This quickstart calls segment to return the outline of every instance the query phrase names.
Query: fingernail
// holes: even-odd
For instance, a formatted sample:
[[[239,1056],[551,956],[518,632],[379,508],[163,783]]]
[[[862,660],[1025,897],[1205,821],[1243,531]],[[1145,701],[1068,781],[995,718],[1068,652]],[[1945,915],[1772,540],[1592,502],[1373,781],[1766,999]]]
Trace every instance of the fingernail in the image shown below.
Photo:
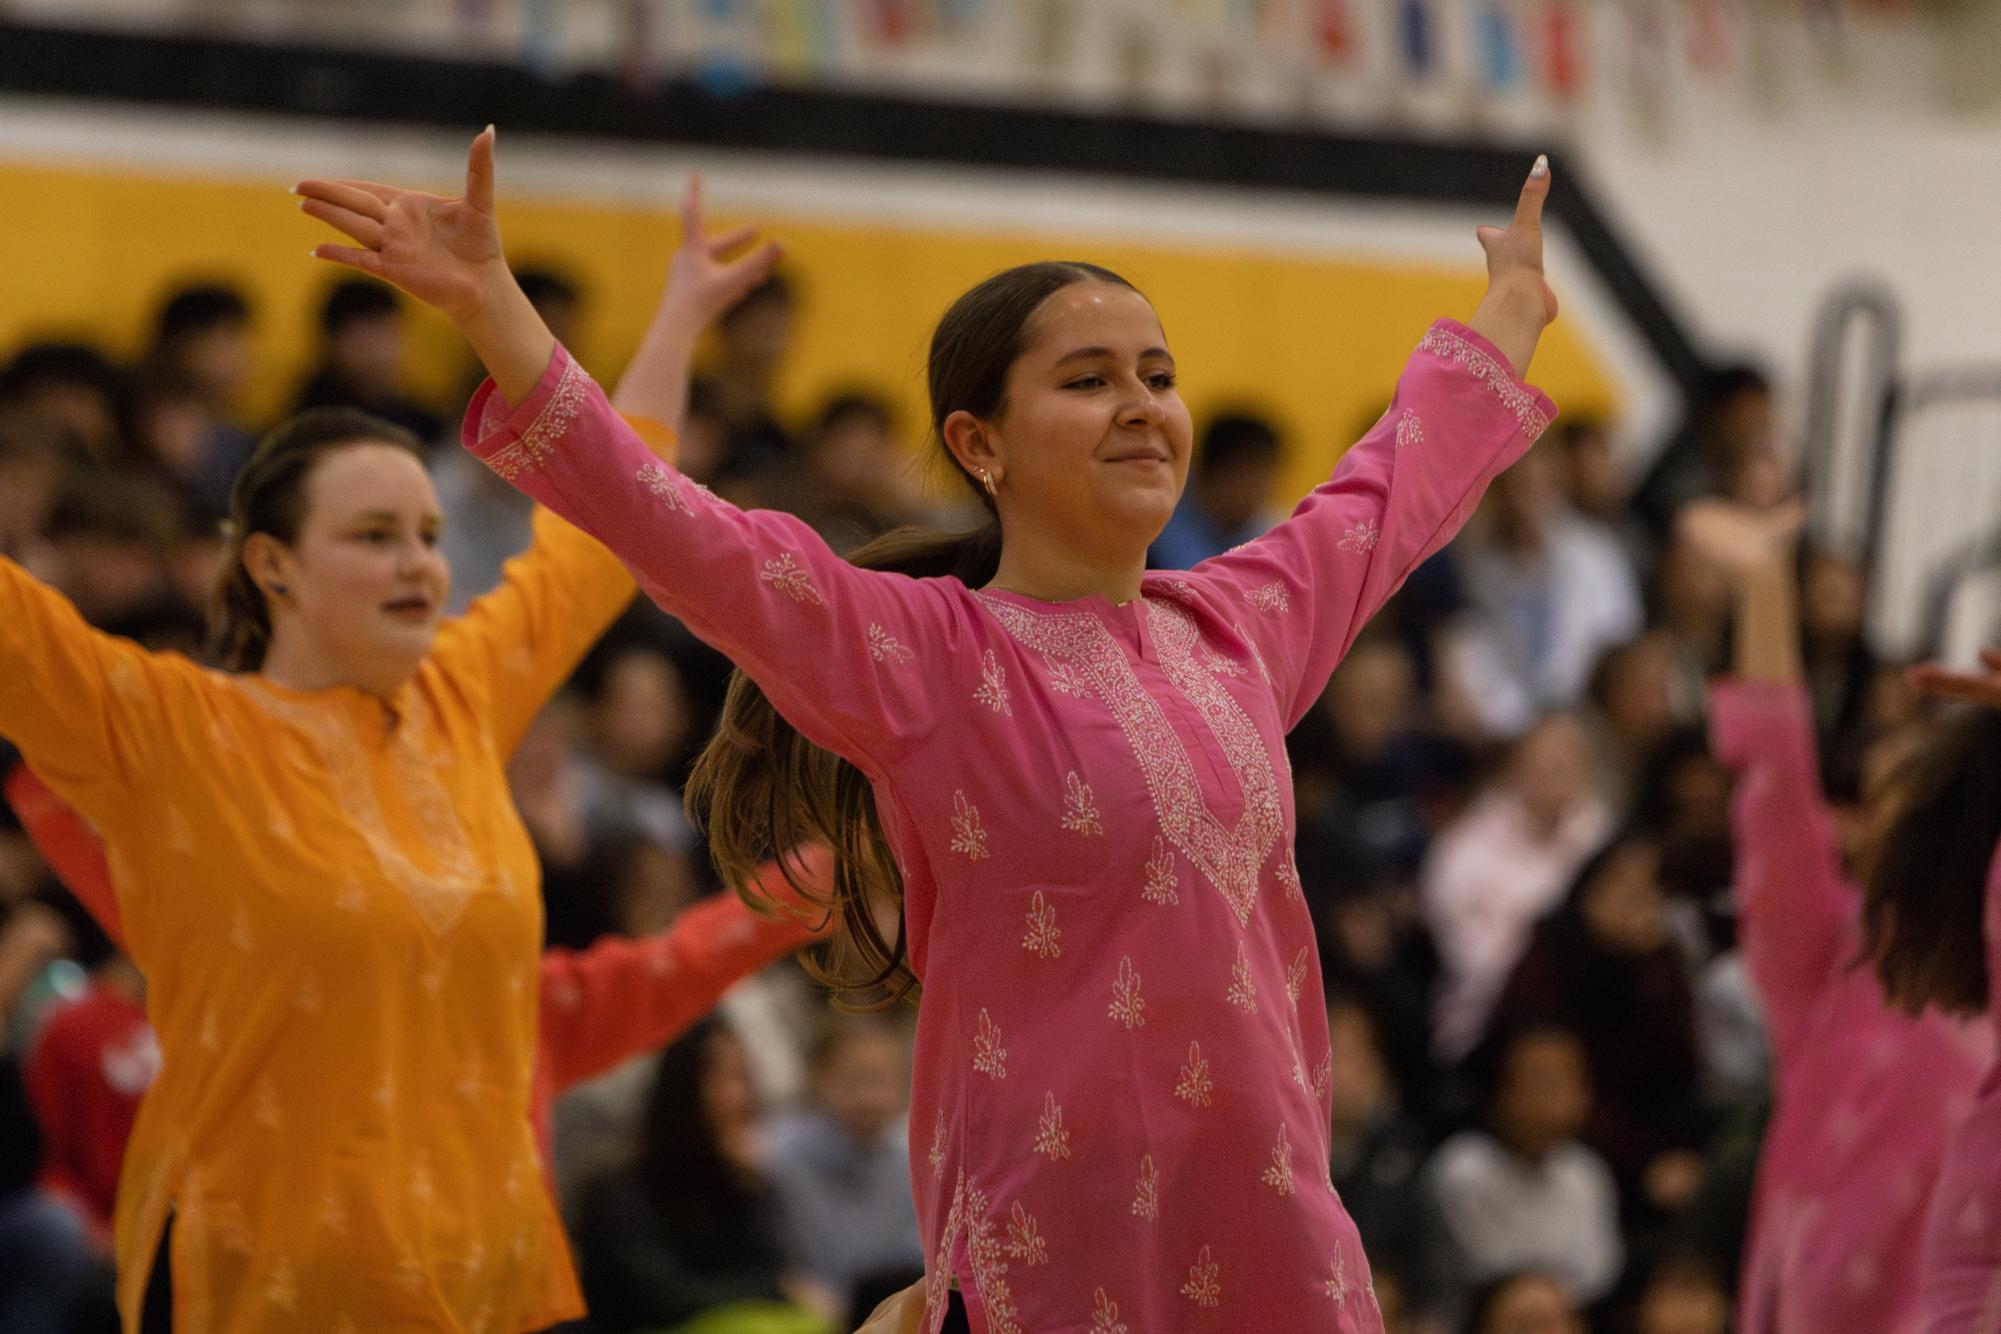
[[[1531,173],[1532,178],[1539,179],[1547,177],[1549,173],[1549,166],[1547,154],[1538,156]]]
[[[497,130],[495,124],[489,123],[485,129],[485,133],[497,140]]]
[[[288,187],[288,193],[297,196],[300,192],[297,185]]]

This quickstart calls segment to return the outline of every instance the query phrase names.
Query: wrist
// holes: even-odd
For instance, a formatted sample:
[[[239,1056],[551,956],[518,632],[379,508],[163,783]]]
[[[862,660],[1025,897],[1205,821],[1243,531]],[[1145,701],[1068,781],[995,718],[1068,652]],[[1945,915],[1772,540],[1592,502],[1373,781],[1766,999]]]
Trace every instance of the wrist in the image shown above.
[[[470,340],[480,328],[503,324],[519,315],[522,306],[534,309],[505,262],[496,262],[485,269],[476,280],[472,299],[465,310],[454,313],[454,320]]]

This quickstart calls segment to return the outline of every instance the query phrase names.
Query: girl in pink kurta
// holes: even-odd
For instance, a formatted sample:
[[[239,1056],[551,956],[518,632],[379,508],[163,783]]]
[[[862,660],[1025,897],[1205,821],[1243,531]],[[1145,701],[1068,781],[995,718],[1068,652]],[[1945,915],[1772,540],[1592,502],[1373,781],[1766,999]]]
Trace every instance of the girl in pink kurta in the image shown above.
[[[909,966],[924,982],[914,1073],[912,1175],[929,1262],[924,1329],[939,1330],[956,1295],[975,1334],[1123,1334],[1130,1331],[1382,1330],[1359,1240],[1328,1180],[1329,1042],[1311,924],[1292,859],[1293,807],[1283,743],[1369,615],[1463,523],[1489,480],[1528,448],[1555,412],[1486,337],[1448,320],[1425,333],[1382,420],[1287,521],[1256,542],[1183,573],[1138,575],[1151,527],[1134,550],[1133,596],[1049,601],[996,587],[862,570],[837,557],[796,517],[729,506],[645,452],[566,353],[464,295],[485,280],[412,257],[423,228],[399,228],[400,193],[382,210],[338,182],[301,185],[364,250],[323,250],[451,308],[498,379],[519,386],[513,406],[489,383],[468,410],[466,442],[492,469],[619,550],[653,599],[735,660],[799,734],[863,772],[901,876]],[[1098,269],[1031,266],[1101,315],[1060,411],[1120,396],[1110,443],[1078,463],[1078,486],[1144,497],[1177,464],[1168,504],[1186,472],[1186,424],[1161,347],[1118,343],[1138,295]],[[1510,310],[1535,326],[1512,346],[1522,364],[1547,317],[1536,232],[1533,276],[1510,290]],[[476,178],[466,200],[408,206],[447,218],[482,199]],[[1516,225],[1534,224],[1547,177],[1539,170]],[[1035,465],[1017,462],[1003,481],[977,470],[991,497]],[[530,349],[547,358],[538,380],[521,372]]]
[[[1919,1329],[1919,1249],[1926,1209],[1940,1183],[1947,1145],[1967,1117],[1989,1046],[1984,1033],[1934,1012],[1915,1017],[1894,1006],[1868,963],[1860,892],[1844,873],[1833,819],[1821,791],[1811,706],[1803,680],[1797,634],[1796,512],[1759,515],[1718,501],[1693,505],[1681,521],[1685,537],[1730,572],[1737,589],[1736,674],[1710,691],[1714,752],[1738,774],[1732,813],[1740,942],[1763,1005],[1777,1067],[1774,1117],[1764,1145],[1739,1296],[1737,1327],[1746,1334],[1813,1334],[1841,1330],[1912,1334]],[[1899,796],[1895,785],[1872,784],[1868,797],[1875,823]]]

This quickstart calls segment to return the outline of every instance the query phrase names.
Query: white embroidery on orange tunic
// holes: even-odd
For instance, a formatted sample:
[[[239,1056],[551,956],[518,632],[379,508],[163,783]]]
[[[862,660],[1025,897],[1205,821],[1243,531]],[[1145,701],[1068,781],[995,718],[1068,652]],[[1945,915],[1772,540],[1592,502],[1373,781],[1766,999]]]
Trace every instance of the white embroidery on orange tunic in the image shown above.
[[[1205,1244],[1201,1249],[1195,1262],[1189,1268],[1187,1281],[1180,1289],[1181,1294],[1187,1297],[1200,1307],[1213,1308],[1219,1305],[1222,1291],[1219,1279],[1219,1266],[1212,1256],[1212,1248]]]
[[[1053,1161],[1066,1160],[1071,1156],[1069,1131],[1064,1127],[1062,1110],[1055,1100],[1053,1091],[1046,1094],[1044,1108],[1039,1118],[1037,1135],[1033,1147],[1034,1153],[1048,1156]]]
[[[1400,450],[1411,445],[1422,445],[1424,441],[1424,433],[1421,420],[1415,410],[1405,409],[1399,416],[1395,432],[1395,448]]]
[[[1344,532],[1336,546],[1340,551],[1355,553],[1366,553],[1373,550],[1379,543],[1381,532],[1379,525],[1373,520],[1364,518]]]
[[[987,839],[977,808],[970,803],[962,789],[954,792],[953,838],[950,845],[952,851],[960,853],[975,861],[985,859],[988,855]]]
[[[249,953],[254,952],[254,941],[249,914],[246,908],[239,904],[235,911],[229,936],[229,943],[240,952]]]
[[[265,1288],[265,1297],[270,1304],[286,1312],[293,1312],[296,1308],[299,1294],[294,1269],[289,1259],[280,1256],[273,1266]]]
[[[909,662],[914,656],[913,651],[892,636],[877,623],[870,623],[867,629],[868,649],[872,658],[877,661],[897,665]]]
[[[1152,1157],[1149,1153],[1140,1159],[1140,1174],[1136,1184],[1136,1194],[1130,1209],[1133,1215],[1149,1222],[1157,1220],[1159,1211],[1158,1174]]]
[[[462,1068],[459,1079],[455,1082],[454,1091],[462,1099],[468,1101],[476,1101],[484,1090],[483,1061],[476,1052],[468,1056]]]
[[[1261,1173],[1260,1181],[1273,1188],[1280,1197],[1292,1195],[1294,1183],[1288,1131],[1286,1126],[1281,1122],[1276,1143],[1270,1148],[1270,1165]]]
[[[259,1079],[253,1091],[253,1119],[258,1125],[271,1130],[283,1129],[285,1118],[273,1083],[267,1075]]]
[[[341,1201],[332,1192],[323,1195],[320,1223],[328,1231],[340,1237],[348,1234],[348,1213]]]
[[[1153,841],[1152,852],[1146,867],[1146,882],[1141,895],[1144,901],[1155,904],[1174,905],[1178,903],[1178,891],[1179,878],[1173,864],[1172,857],[1164,837],[1156,835]]]
[[[1119,1307],[1111,1300],[1103,1286],[1094,1291],[1091,1328],[1087,1334],[1129,1334],[1129,1326],[1119,1319]]]
[[[1286,987],[1289,1002],[1296,1008],[1309,963],[1310,948],[1302,946],[1287,972]]]
[[[978,1014],[978,1030],[975,1040],[975,1052],[972,1065],[975,1070],[997,1080],[1005,1078],[1006,1049],[1003,1045],[1000,1031],[991,1018],[989,1011],[983,1007]]]
[[[221,1040],[218,1016],[212,1002],[204,1008],[197,1042],[204,1049],[212,1052],[221,1050]]]
[[[1549,426],[1549,419],[1538,405],[1535,396],[1517,385],[1512,374],[1487,353],[1462,336],[1449,330],[1434,328],[1427,331],[1418,344],[1418,349],[1461,364],[1487,387],[1517,419],[1522,434],[1532,441],[1540,437]]]
[[[982,594],[982,601],[1016,640],[1054,660],[1068,660],[1084,670],[1096,694],[1112,710],[1140,766],[1164,835],[1225,898],[1242,924],[1247,923],[1256,895],[1260,870],[1284,827],[1274,760],[1258,730],[1239,702],[1193,659],[1198,632],[1191,615],[1177,603],[1148,597],[1143,602],[1161,670],[1196,710],[1218,743],[1243,793],[1244,812],[1234,828],[1227,828],[1207,807],[1192,759],[1159,705],[1139,683],[1127,654],[1096,616],[1088,612],[1037,612]]]
[[[1009,691],[1005,681],[1005,672],[995,653],[990,649],[984,652],[982,662],[982,684],[974,691],[974,701],[989,707],[994,713],[1012,716]]]
[[[1023,948],[1044,960],[1061,956],[1060,938],[1061,932],[1056,923],[1054,908],[1047,903],[1044,891],[1038,890],[1033,893],[1027,917],[1028,928],[1023,938]]]
[[[694,509],[683,493],[677,479],[658,461],[644,464],[636,473],[636,480],[659,499],[669,511],[677,512],[693,517]]]
[[[1191,1041],[1187,1061],[1181,1071],[1174,1093],[1175,1097],[1195,1106],[1207,1107],[1211,1104],[1213,1085],[1209,1061],[1201,1053],[1198,1042]]]
[[[1070,771],[1065,778],[1065,804],[1060,823],[1064,829],[1087,836],[1102,835],[1103,829],[1090,785],[1083,782],[1075,771]]]
[[[1289,593],[1283,581],[1274,580],[1251,590],[1245,597],[1254,608],[1270,613],[1285,613],[1290,611]]]
[[[1123,956],[1120,962],[1114,986],[1113,998],[1108,1009],[1108,1015],[1128,1031],[1144,1026],[1144,1001],[1141,991],[1141,980],[1130,956]]]
[[[1232,972],[1232,980],[1224,995],[1228,1002],[1250,1014],[1257,1013],[1256,987],[1249,965],[1244,942],[1239,940]]]
[[[1048,1255],[1045,1241],[1040,1234],[1034,1216],[1028,1213],[1020,1202],[1016,1202],[1011,1210],[1006,1249],[1010,1258],[1022,1260],[1026,1265],[1033,1266],[1047,1263]]]
[[[822,598],[806,569],[798,564],[791,552],[782,552],[776,557],[765,561],[759,578],[793,601],[815,605],[824,605]]]
[[[322,1013],[324,1006],[324,996],[316,971],[308,969],[302,979],[293,1001],[294,1008],[302,1013],[316,1016]]]
[[[572,360],[565,366],[557,384],[534,421],[515,441],[487,458],[487,466],[503,479],[511,480],[541,464],[552,456],[580,410],[587,394],[590,377]]]

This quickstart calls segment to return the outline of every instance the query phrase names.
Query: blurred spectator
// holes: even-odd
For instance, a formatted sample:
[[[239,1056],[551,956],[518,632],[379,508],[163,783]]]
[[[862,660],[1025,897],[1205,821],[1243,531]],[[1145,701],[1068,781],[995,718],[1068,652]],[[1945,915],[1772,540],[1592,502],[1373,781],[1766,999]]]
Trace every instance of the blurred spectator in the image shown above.
[[[101,627],[154,607],[165,597],[165,561],[178,532],[179,502],[168,487],[143,473],[103,473],[77,476],[60,496],[48,522],[46,552],[49,582],[71,600],[86,620]]]
[[[774,500],[812,525],[836,551],[846,554],[892,528],[915,521],[919,507],[911,483],[913,462],[896,441],[894,417],[887,402],[870,392],[847,391],[828,400],[805,438],[800,464],[790,470]]]
[[[404,352],[404,318],[400,297],[392,288],[366,278],[340,280],[329,291],[319,316],[322,339],[320,362],[299,390],[292,412],[323,406],[355,407],[410,431],[429,445],[444,437],[444,421],[435,413],[406,397],[401,390],[401,370]]]
[[[1360,1233],[1379,1293],[1388,1275],[1404,1290],[1420,1275],[1424,1213],[1419,1177],[1426,1147],[1420,1128],[1404,1113],[1373,1018],[1360,1003],[1338,997],[1328,1008],[1331,1041],[1331,1173],[1334,1186]]]
[[[1615,530],[1632,519],[1626,505],[1627,482],[1613,452],[1609,431],[1603,421],[1592,417],[1574,418],[1566,416],[1557,426],[1553,443],[1561,468],[1561,489],[1571,508],[1579,515]]]
[[[1495,1006],[1491,1027],[1500,1034],[1543,1025],[1561,1027],[1579,1035],[1596,1093],[1584,1138],[1608,1160],[1627,1192],[1642,1193],[1651,1205],[1668,1213],[1684,1204],[1700,1183],[1700,1162],[1693,1150],[1702,1138],[1699,1069],[1692,998],[1684,956],[1674,940],[1660,879],[1660,845],[1651,838],[1629,834],[1612,843],[1582,868],[1563,907],[1541,921]]]
[[[612,1332],[666,1328],[741,1303],[783,1304],[791,1294],[823,1300],[786,1271],[777,1201],[759,1164],[755,1133],[756,1101],[739,1040],[724,1024],[706,1020],[662,1053],[632,1163],[586,1190],[576,1239],[582,1280],[595,1327]]]
[[[1509,1034],[1496,1044],[1485,1125],[1456,1135],[1441,1145],[1424,1171],[1425,1190],[1438,1221],[1433,1236],[1427,1300],[1434,1312],[1449,1316],[1464,1308],[1478,1286],[1528,1267],[1545,1271],[1589,1304],[1608,1294],[1619,1277],[1623,1256],[1617,1194],[1611,1172],[1602,1159],[1578,1140],[1590,1113],[1592,1094],[1582,1045],[1574,1034],[1553,1027]]]
[[[690,757],[690,706],[680,669],[664,646],[638,634],[617,628],[582,663],[572,683],[581,701],[585,745],[577,752],[575,781],[590,835],[597,838],[624,831],[636,832],[662,848],[681,855],[693,851],[695,840],[676,784]]]
[[[1486,527],[1467,542],[1458,557],[1469,605],[1451,634],[1450,661],[1488,732],[1501,736],[1519,736],[1544,710],[1569,708],[1581,699],[1591,670],[1605,648],[1629,640],[1643,624],[1643,607],[1635,574],[1620,543],[1604,525],[1571,511],[1561,489],[1561,458],[1553,452],[1533,450],[1495,480],[1481,511]]]
[[[1651,468],[1633,495],[1632,507],[1659,547],[1665,544],[1677,511],[1692,499],[1721,494],[1747,458],[1772,448],[1775,432],[1772,386],[1766,375],[1753,365],[1735,364],[1714,369],[1680,427],[1656,455]]]
[[[1845,769],[1852,773],[1871,732],[1866,717],[1869,696],[1881,665],[1864,635],[1867,586],[1865,572],[1856,561],[1828,550],[1804,550],[1801,559],[1800,627],[1805,679],[1813,711],[1821,754],[1825,757],[1823,779],[1832,792],[1839,785],[1831,781]]]
[[[1263,417],[1241,412],[1220,415],[1207,424],[1195,453],[1187,486],[1175,511],[1149,553],[1149,564],[1157,568],[1186,569],[1264,534],[1279,520],[1270,505],[1284,449],[1276,429]]]
[[[759,285],[716,322],[718,356],[699,379],[725,429],[725,446],[714,472],[719,481],[745,480],[781,464],[789,466],[796,457],[796,446],[779,419],[775,404],[776,383],[792,345],[798,300],[791,280],[780,272]]]
[[[236,474],[256,443],[251,438],[215,418],[195,385],[172,371],[152,370],[135,379],[123,405],[124,439],[141,466],[169,484],[186,505],[198,510],[210,523],[219,523],[227,511],[229,494]]]
[[[1728,1334],[1730,1327],[1730,1300],[1727,1292],[1709,1266],[1692,1257],[1672,1256],[1656,1265],[1642,1290],[1636,1321],[1636,1334]]]
[[[921,1278],[925,1262],[909,1180],[908,1052],[902,1031],[876,1015],[849,1014],[824,1019],[811,1057],[812,1097],[809,1106],[779,1116],[770,1129],[766,1168],[783,1207],[791,1261],[847,1302],[851,1321],[867,1313],[854,1299],[859,1290],[902,1287]]]
[[[582,292],[572,278],[555,268],[546,266],[525,266],[516,269],[516,280],[523,293],[559,342],[574,350],[581,327],[583,306]]]
[[[120,372],[94,347],[83,343],[43,342],[24,346],[0,374],[0,404],[14,406],[58,431],[65,445],[82,461],[104,465],[119,457],[119,405],[124,391]]]
[[[1467,1329],[1472,1334],[1585,1334],[1586,1324],[1573,1299],[1562,1283],[1545,1273],[1533,1270],[1512,1273],[1488,1285],[1476,1301]]]
[[[1601,765],[1615,809],[1629,814],[1637,777],[1648,770],[1659,750],[1684,719],[1676,714],[1674,642],[1662,631],[1649,631],[1630,641],[1607,649],[1594,667],[1588,687],[1588,717],[1596,727],[1602,745]]]
[[[238,425],[242,398],[253,370],[251,305],[235,287],[223,284],[201,284],[176,289],[161,306],[140,392],[127,415],[137,448],[158,457],[172,450],[185,461],[171,469],[200,502],[217,513],[226,512],[229,489],[236,474],[254,450],[256,439]]]
[[[0,407],[0,553],[25,554],[44,532],[49,517],[64,486],[68,466],[57,428],[17,407]]]
[[[1726,657],[1731,602],[1729,586],[1711,562],[1690,548],[1685,540],[1678,537],[1669,540],[1655,568],[1651,592],[1649,625],[1667,632],[1676,648],[1673,687],[1676,717],[1695,719],[1705,715],[1708,677],[1722,668]]]
[[[1588,734],[1574,716],[1560,713],[1544,720],[1514,745],[1495,784],[1435,840],[1421,875],[1422,901],[1445,971],[1438,1007],[1435,1048],[1448,1063],[1465,1056],[1484,1030],[1493,1002],[1524,948],[1534,921],[1557,903],[1584,860],[1607,836],[1610,815],[1601,796]]]

